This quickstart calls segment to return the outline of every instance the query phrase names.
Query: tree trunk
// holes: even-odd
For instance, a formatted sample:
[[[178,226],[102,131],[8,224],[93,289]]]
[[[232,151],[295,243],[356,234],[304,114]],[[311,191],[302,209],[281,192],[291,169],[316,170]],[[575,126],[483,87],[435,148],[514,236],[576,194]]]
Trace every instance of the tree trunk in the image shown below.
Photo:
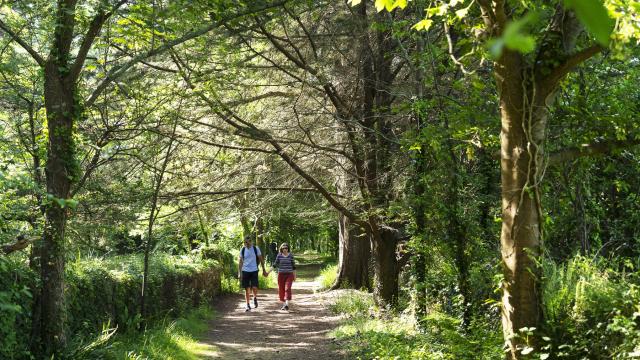
[[[38,189],[35,193],[34,197],[37,205],[42,216],[44,216],[46,209],[41,195],[45,187],[41,169],[41,160],[39,154],[40,150],[37,142],[36,127],[36,116],[33,102],[29,104],[29,114],[30,142],[33,165],[33,178]],[[30,343],[30,349],[37,349],[36,343],[39,341],[41,330],[40,326],[41,322],[41,307],[39,294],[40,290],[39,285],[34,281],[30,287],[31,292],[34,296],[31,311],[31,322],[32,320]],[[34,273],[41,273],[41,258],[42,236],[32,243],[29,259],[29,265]],[[36,221],[32,224],[35,228]]]
[[[576,235],[580,242],[581,248],[581,254],[585,256],[589,254],[591,246],[589,241],[587,225],[583,191],[582,188],[583,187],[582,182],[578,182],[575,193],[574,209],[576,220]]]
[[[501,233],[501,251],[504,277],[502,319],[504,335],[509,347],[507,358],[514,359],[520,358],[520,351],[528,346],[535,346],[535,337],[522,337],[519,332],[522,328],[539,329],[542,317],[539,283],[541,272],[537,262],[540,254],[542,233],[541,224],[541,210],[538,184],[540,179],[542,148],[547,118],[546,98],[549,94],[539,90],[532,79],[527,77],[528,72],[520,55],[506,51],[496,69],[500,97],[502,130],[501,135],[502,228]]]
[[[200,228],[203,239],[205,243],[205,246],[209,247],[209,236],[206,225],[205,224],[199,209],[196,209],[196,211],[198,218]]]
[[[365,288],[370,289],[369,276],[369,269],[368,265],[370,257],[370,244],[365,233],[358,227],[353,225],[346,216],[339,214],[339,249],[338,274],[332,289],[347,287],[357,289]]]
[[[396,255],[397,237],[393,229],[381,228],[372,223],[376,220],[371,220],[373,230],[371,233],[371,244],[374,261],[374,298],[377,304],[382,308],[393,306],[397,303],[397,297],[399,289],[398,278],[398,265]]]
[[[145,244],[143,266],[143,274],[140,304],[140,314],[143,320],[147,321],[146,306],[146,296],[148,292],[149,267],[150,253],[154,245],[153,236],[153,229],[156,218],[159,212],[158,200],[162,185],[162,184],[171,155],[174,149],[173,145],[177,127],[178,119],[176,118],[173,124],[171,136],[167,147],[165,156],[159,169],[154,171],[153,182],[152,186],[153,190],[151,201],[151,205],[148,224],[147,240]],[[140,325],[140,330],[145,329],[143,322]]]
[[[258,217],[256,221],[256,241],[255,243],[258,247],[263,253],[264,254],[266,250],[265,251],[266,247],[264,239],[264,234],[265,230],[264,221],[262,217],[258,215]]]
[[[45,68],[45,103],[48,125],[48,155],[45,172],[47,193],[53,197],[45,210],[45,225],[40,253],[41,257],[40,266],[42,283],[39,297],[35,301],[40,304],[39,323],[34,325],[40,328],[40,344],[36,344],[36,353],[57,354],[64,346],[66,342],[64,331],[64,282],[65,248],[64,239],[68,208],[63,206],[61,201],[69,198],[72,179],[77,175],[73,137],[73,117],[78,112],[74,99],[75,85],[66,81],[59,73],[55,62],[48,62]]]

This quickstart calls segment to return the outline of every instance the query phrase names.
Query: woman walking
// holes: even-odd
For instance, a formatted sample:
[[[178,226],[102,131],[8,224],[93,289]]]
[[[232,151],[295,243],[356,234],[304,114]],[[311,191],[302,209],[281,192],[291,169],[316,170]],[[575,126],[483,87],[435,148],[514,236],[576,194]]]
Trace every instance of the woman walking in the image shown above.
[[[293,255],[290,251],[289,245],[286,242],[280,245],[278,256],[277,254],[273,267],[277,268],[278,274],[279,300],[283,303],[281,310],[289,310],[289,302],[292,298],[292,284],[296,277],[295,267],[295,263]]]

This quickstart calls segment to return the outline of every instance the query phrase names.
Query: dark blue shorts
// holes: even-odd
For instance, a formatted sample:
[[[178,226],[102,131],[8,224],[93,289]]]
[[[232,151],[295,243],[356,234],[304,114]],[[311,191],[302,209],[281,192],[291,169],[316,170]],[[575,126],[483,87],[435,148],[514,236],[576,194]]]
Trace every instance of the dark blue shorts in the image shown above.
[[[242,271],[242,275],[241,284],[242,288],[258,287],[259,279],[259,271],[249,272]]]

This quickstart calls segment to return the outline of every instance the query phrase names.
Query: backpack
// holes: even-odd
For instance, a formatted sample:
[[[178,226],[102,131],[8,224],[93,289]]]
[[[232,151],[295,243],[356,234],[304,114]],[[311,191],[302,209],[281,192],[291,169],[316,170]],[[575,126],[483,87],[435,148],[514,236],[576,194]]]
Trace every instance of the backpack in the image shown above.
[[[257,247],[254,245],[253,247],[256,260],[256,264],[258,267],[259,263],[259,256],[257,252]],[[245,257],[244,254],[246,247],[243,247],[241,250],[241,256],[243,259],[243,261]]]

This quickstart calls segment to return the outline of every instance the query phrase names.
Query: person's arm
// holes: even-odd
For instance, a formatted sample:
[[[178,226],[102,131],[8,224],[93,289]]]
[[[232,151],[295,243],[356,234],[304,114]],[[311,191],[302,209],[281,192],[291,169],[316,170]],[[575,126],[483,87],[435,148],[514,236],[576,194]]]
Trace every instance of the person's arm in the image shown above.
[[[239,259],[238,274],[238,279],[241,279],[242,273],[241,268],[242,270],[243,264],[243,259],[241,255],[240,255]]]
[[[291,254],[291,263],[293,271],[293,278],[295,281],[296,277],[296,269],[295,262],[293,254]]]
[[[262,267],[263,271],[263,275],[266,276],[268,275],[268,273],[265,267],[264,258],[260,249],[258,248],[257,247],[258,253],[258,259]]]

